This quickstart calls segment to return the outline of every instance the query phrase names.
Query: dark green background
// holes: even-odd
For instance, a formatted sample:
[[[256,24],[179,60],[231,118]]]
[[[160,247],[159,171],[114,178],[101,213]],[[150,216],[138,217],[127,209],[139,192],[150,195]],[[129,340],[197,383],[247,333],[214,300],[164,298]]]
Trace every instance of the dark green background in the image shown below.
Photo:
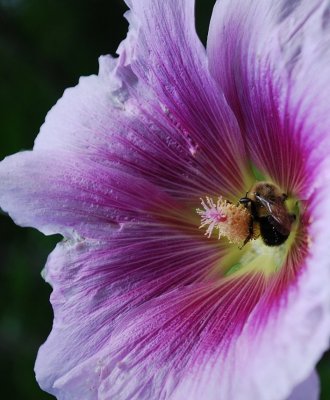
[[[100,54],[114,54],[119,43],[125,36],[128,24],[122,17],[125,7],[121,0],[0,0],[0,159],[9,154],[25,149],[30,149],[48,110],[62,94],[64,89],[77,83],[79,76],[96,73],[98,69],[97,59]],[[33,366],[38,348],[46,338],[51,329],[52,313],[49,301],[50,287],[41,279],[40,272],[48,255],[60,237],[46,237],[34,230],[18,228],[6,215],[0,214],[0,281],[1,287],[0,296],[0,399],[35,400],[53,398],[40,390],[34,378]],[[198,29],[204,41],[207,33],[208,19],[213,5],[213,0],[199,0],[197,4]],[[330,399],[330,388],[329,384],[330,366],[329,358],[325,357],[319,367],[322,378],[323,391],[322,400]]]

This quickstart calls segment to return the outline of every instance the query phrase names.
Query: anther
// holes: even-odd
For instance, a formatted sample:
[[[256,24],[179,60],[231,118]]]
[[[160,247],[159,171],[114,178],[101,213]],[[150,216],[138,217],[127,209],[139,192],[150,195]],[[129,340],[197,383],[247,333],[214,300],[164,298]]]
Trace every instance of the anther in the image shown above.
[[[230,243],[242,244],[248,236],[251,216],[247,209],[241,204],[235,205],[220,197],[218,199],[216,203],[211,197],[206,197],[206,202],[202,198],[201,203],[203,209],[197,209],[196,211],[201,217],[201,223],[200,228],[207,227],[205,234],[206,236],[211,237],[214,230],[218,229],[218,238],[227,237]]]

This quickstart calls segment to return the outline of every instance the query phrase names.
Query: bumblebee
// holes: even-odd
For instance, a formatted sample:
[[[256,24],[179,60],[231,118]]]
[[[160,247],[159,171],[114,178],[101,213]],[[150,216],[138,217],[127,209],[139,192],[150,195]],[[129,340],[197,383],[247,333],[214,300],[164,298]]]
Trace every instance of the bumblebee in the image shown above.
[[[294,214],[290,214],[286,206],[285,202],[288,198],[287,194],[281,192],[279,188],[272,183],[264,182],[257,182],[246,194],[246,196],[240,199],[239,203],[245,206],[249,211],[251,216],[249,228],[249,234],[244,242],[243,246],[252,239],[256,239],[259,235],[267,246],[278,246],[284,243],[288,238],[291,231],[292,225],[296,218]]]

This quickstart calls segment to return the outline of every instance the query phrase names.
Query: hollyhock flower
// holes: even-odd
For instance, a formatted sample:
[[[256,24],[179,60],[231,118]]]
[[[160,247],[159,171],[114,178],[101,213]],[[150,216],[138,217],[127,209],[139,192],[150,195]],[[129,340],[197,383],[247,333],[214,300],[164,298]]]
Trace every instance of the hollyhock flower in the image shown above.
[[[36,364],[37,379],[43,389],[61,399],[172,399],[236,399],[317,399],[318,386],[314,366],[328,346],[330,333],[330,275],[328,251],[330,178],[328,165],[330,114],[328,110],[330,13],[328,1],[218,0],[213,11],[206,51],[195,33],[193,0],[128,0],[130,32],[118,50],[119,58],[101,57],[99,75],[81,79],[76,87],[68,90],[49,113],[31,152],[22,152],[3,160],[0,169],[0,204],[19,225],[36,227],[45,234],[61,233],[64,239],[49,257],[43,276],[53,287],[54,324],[51,334],[39,352]],[[266,181],[286,194],[284,213],[296,215],[288,236],[281,245],[267,246],[257,234],[240,247],[242,230],[233,231],[232,226],[248,228],[253,210],[236,205],[258,180]],[[265,216],[273,229],[278,229],[268,209]]]

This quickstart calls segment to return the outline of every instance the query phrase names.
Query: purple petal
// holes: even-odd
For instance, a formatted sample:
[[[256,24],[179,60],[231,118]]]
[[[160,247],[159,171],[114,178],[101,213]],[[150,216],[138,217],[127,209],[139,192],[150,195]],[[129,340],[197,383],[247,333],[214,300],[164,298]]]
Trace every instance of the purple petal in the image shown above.
[[[77,87],[66,90],[63,96],[49,113],[34,146],[36,150],[63,150],[81,154],[105,165],[112,165],[135,176],[144,177],[175,197],[189,202],[192,197],[199,198],[206,193],[218,195],[220,191],[228,197],[242,193],[245,150],[236,119],[209,73],[205,51],[198,40],[193,23],[193,4],[187,2],[185,8],[181,6],[161,10],[161,28],[167,31],[166,42],[148,29],[144,32],[141,27],[148,18],[157,24],[158,15],[148,14],[155,12],[154,7],[165,7],[154,2],[151,7],[144,9],[142,5],[135,13],[130,13],[131,24],[129,36],[120,46],[120,58],[115,60],[109,56],[100,58],[100,75],[81,79]],[[169,55],[172,61],[165,72],[160,64],[165,67],[164,56]],[[178,20],[173,26],[173,14]],[[146,76],[145,63],[149,69]],[[165,34],[160,28],[158,34]],[[153,48],[147,48],[146,43]]]
[[[155,298],[160,298],[163,294],[191,285],[198,287],[218,262],[223,251],[216,241],[212,246],[198,235],[192,235],[189,229],[174,229],[165,225],[153,226],[140,224],[109,233],[107,242],[87,240],[69,241],[59,244],[48,260],[45,273],[46,279],[54,287],[51,299],[54,310],[54,325],[50,336],[40,350],[36,366],[37,378],[42,387],[60,398],[79,398],[79,392],[91,393],[91,399],[97,398],[96,394],[102,377],[97,374],[97,366],[108,368],[109,360],[102,361],[105,353],[118,351],[112,335],[114,327],[118,330],[122,320],[130,320],[126,315],[132,310],[133,315],[138,315],[140,308]],[[73,374],[78,377],[75,383],[63,384]],[[123,345],[128,347],[127,336],[121,336]]]
[[[168,116],[161,107],[157,99],[146,101],[152,94],[151,89],[140,84],[135,88],[138,80],[128,67],[121,67],[120,63],[123,57],[116,61],[109,56],[100,58],[100,75],[81,79],[76,87],[66,90],[63,96],[48,114],[35,143],[35,151],[58,151],[59,157],[63,150],[73,152],[73,157],[82,156],[86,159],[90,159],[106,166],[114,167],[139,178],[144,177],[174,196],[186,200],[192,197],[200,197],[206,184],[211,192],[216,192],[218,178],[209,177],[212,173],[204,160],[191,154],[186,138],[178,126],[168,123]]]
[[[141,204],[146,202],[138,195],[120,197],[117,202],[107,200],[112,189],[115,196],[124,186],[139,189],[141,193],[155,193],[154,204],[164,192],[181,201],[181,207],[197,207],[196,199],[207,194],[239,195],[242,191],[244,158],[244,147],[235,118],[209,75],[206,56],[194,30],[192,2],[164,8],[163,3],[154,2],[149,7],[145,2],[132,11],[134,22],[131,26],[130,36],[121,46],[119,59],[102,58],[100,75],[81,79],[78,86],[65,92],[63,97],[50,112],[36,141],[34,152],[30,155],[19,155],[4,161],[1,172],[3,181],[2,205],[19,224],[34,226],[46,233],[61,233],[72,236],[73,229],[83,236],[97,237],[107,230],[109,224],[124,222],[124,208],[118,202],[138,202],[127,207],[141,212],[152,211]],[[159,61],[166,55],[171,65],[162,64],[165,70],[159,68]],[[98,186],[96,198],[87,193],[94,186]],[[169,209],[174,207],[168,197],[165,201]],[[145,74],[144,64],[148,61],[149,73]],[[151,24],[160,25],[155,34]],[[47,159],[47,152],[52,152],[51,161]],[[100,228],[95,225],[102,220]],[[103,184],[105,193],[100,193]],[[143,59],[147,51],[148,60]],[[137,28],[140,24],[147,29]],[[70,185],[63,185],[67,179]],[[102,178],[98,179],[98,169]],[[85,168],[89,171],[85,177]],[[108,179],[110,184],[103,182]]]
[[[328,347],[330,319],[328,282],[330,281],[327,253],[327,234],[329,213],[326,189],[317,195],[311,209],[314,222],[308,234],[314,243],[313,252],[306,259],[306,265],[301,265],[301,246],[281,271],[268,280],[261,275],[249,275],[234,279],[210,280],[210,273],[219,262],[219,248],[192,239],[191,230],[178,234],[177,229],[167,231],[162,225],[151,233],[125,230],[107,244],[83,242],[59,248],[49,261],[46,274],[54,287],[55,326],[50,337],[40,352],[37,365],[38,378],[44,388],[62,399],[89,392],[91,399],[113,398],[132,399],[165,398],[172,393],[173,399],[190,398],[196,400],[204,396],[211,400],[222,398],[285,399],[311,371],[324,350]]]
[[[214,280],[212,272],[220,263],[224,250],[215,243],[204,240],[188,227],[145,226],[127,227],[113,233],[107,242],[84,241],[60,245],[48,261],[46,276],[54,288],[52,299],[55,316],[53,331],[39,353],[36,369],[39,382],[43,388],[61,399],[78,399],[84,392],[86,399],[105,399],[109,398],[134,399],[166,398],[171,395],[173,399],[189,398],[196,400],[204,397],[213,400],[221,398],[245,398],[279,400],[287,398],[292,391],[311,371],[324,350],[328,347],[330,319],[328,282],[330,281],[327,257],[327,238],[324,234],[328,228],[327,190],[320,192],[311,208],[315,221],[309,232],[311,240],[316,243],[311,254],[306,259],[306,265],[301,265],[302,248],[298,247],[281,271],[268,279],[262,274],[251,274]]]
[[[128,37],[119,48],[122,63],[129,64],[143,88],[148,88],[148,96],[144,96],[142,105],[147,115],[156,115],[158,122],[162,124],[162,129],[170,130],[175,129],[185,141],[195,163],[197,163],[199,172],[204,177],[204,189],[219,193],[219,187],[226,194],[237,194],[243,186],[243,169],[246,163],[245,149],[236,120],[224,99],[223,95],[211,77],[208,71],[206,53],[197,36],[194,24],[194,0],[179,2],[172,0],[166,2],[149,0],[142,2],[132,2],[128,18],[130,22],[130,29]],[[141,98],[141,89],[136,94]],[[208,181],[214,181],[213,185]]]
[[[311,185],[317,174],[319,165],[329,153],[329,139],[328,128],[330,121],[326,88],[330,83],[328,68],[330,59],[329,46],[329,9],[324,1],[257,1],[245,2],[224,0],[217,2],[213,13],[208,40],[208,51],[211,72],[218,83],[239,120],[251,161],[267,176],[274,180],[286,191],[304,196],[311,191]]]
[[[62,233],[66,238],[78,235],[91,238],[107,237],[113,228],[119,228],[122,224],[134,221],[145,222],[154,220],[156,213],[158,219],[165,215],[181,212],[174,201],[152,184],[141,178],[135,177],[110,166],[105,167],[93,160],[89,160],[62,150],[56,153],[43,151],[23,152],[5,159],[0,166],[0,178],[1,182],[0,203],[3,209],[11,215],[19,225],[35,227],[46,234]]]

